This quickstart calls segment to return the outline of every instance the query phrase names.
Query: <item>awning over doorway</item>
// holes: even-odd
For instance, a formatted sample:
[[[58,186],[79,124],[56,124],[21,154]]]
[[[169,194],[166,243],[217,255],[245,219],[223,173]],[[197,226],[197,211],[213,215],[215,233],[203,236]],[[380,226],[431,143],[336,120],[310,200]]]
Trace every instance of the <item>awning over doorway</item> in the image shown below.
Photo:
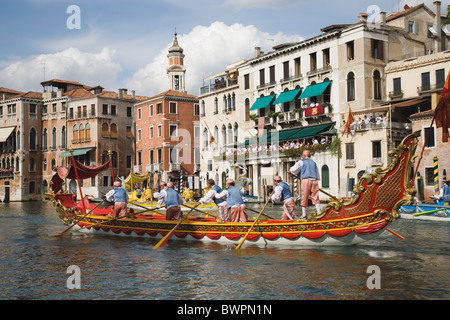
[[[311,85],[305,88],[305,89],[300,96],[299,99],[307,98],[320,95],[326,90],[329,85],[330,85],[331,81],[328,81],[317,84]]]
[[[277,104],[284,103],[292,101],[296,99],[300,93],[302,89],[300,88],[298,89],[296,89],[288,91],[283,92],[278,96],[274,102],[274,104]]]
[[[251,110],[250,111],[264,108],[270,105],[275,97],[275,95],[272,95],[263,97],[257,99],[249,110]]]
[[[77,156],[86,154],[90,151],[96,148],[92,147],[90,148],[86,148],[74,149],[73,152],[74,156]],[[65,151],[64,153],[59,156],[61,157],[70,157],[71,155],[70,151]]]
[[[5,142],[9,137],[14,130],[15,128],[15,126],[13,127],[0,128],[0,142]]]

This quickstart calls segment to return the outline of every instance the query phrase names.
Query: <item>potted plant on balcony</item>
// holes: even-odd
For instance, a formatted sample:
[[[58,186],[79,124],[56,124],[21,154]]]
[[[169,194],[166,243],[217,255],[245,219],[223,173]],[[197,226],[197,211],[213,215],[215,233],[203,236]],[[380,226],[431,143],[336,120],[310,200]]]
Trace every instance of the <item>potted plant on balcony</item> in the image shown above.
[[[291,111],[291,116],[295,117],[296,120],[299,120],[301,117],[302,112],[302,108],[298,107],[299,108],[294,108],[292,112]]]
[[[269,111],[268,115],[270,123],[272,124],[276,121],[277,115],[278,117],[279,112],[271,111]]]

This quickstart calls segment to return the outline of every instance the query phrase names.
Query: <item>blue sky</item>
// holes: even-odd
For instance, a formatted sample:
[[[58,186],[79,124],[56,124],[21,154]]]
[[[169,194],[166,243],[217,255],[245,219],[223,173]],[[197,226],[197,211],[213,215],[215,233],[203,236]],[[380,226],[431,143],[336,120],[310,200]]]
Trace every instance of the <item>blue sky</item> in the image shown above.
[[[229,0],[222,1],[198,0],[161,0],[157,1],[131,0],[98,0],[94,1],[80,0],[3,0],[0,24],[2,46],[0,52],[0,86],[25,91],[41,91],[39,83],[45,79],[55,78],[77,81],[90,85],[103,85],[108,91],[124,87],[135,91],[140,95],[151,96],[167,89],[167,77],[165,72],[167,48],[171,45],[175,28],[178,34],[179,43],[185,49],[187,73],[187,88],[189,93],[196,95],[204,77],[223,71],[228,64],[252,57],[255,46],[261,46],[263,51],[268,52],[276,44],[310,38],[321,33],[319,29],[332,24],[356,22],[359,12],[367,12],[369,7],[375,5],[388,14],[407,4],[413,6],[424,2],[432,9],[432,1],[402,0]],[[68,29],[66,22],[72,15],[66,12],[70,4],[80,7],[80,29]],[[443,13],[450,0],[441,1]]]

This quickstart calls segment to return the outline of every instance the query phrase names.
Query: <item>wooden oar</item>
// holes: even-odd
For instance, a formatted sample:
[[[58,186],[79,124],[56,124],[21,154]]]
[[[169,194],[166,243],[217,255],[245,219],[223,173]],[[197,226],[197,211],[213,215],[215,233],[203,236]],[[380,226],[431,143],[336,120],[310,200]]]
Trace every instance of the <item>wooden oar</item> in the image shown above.
[[[246,206],[246,210],[253,211],[251,212],[259,213],[258,211],[253,209]],[[262,215],[267,217],[268,218],[275,220],[276,219],[264,213],[262,213]]]
[[[396,233],[390,229],[388,228],[385,229],[387,230],[394,235],[399,238],[403,240],[405,239],[404,237]]]
[[[104,224],[115,220],[118,221],[125,218],[130,218],[127,216],[123,216],[125,217],[121,217],[108,219],[105,221],[97,223],[94,224],[81,227],[77,231],[81,230],[85,228],[97,226],[104,225]]]
[[[159,248],[160,246],[164,246],[175,231],[181,224],[184,220],[199,204],[198,202],[194,207],[192,207],[190,211],[183,216],[181,220],[177,223],[175,227],[164,236],[153,248],[154,250]]]
[[[208,212],[198,209],[194,207],[189,206],[184,204],[181,204],[182,206],[193,209],[198,212],[202,213],[206,215],[210,215],[215,218],[218,219],[218,217]]]
[[[333,199],[337,201],[339,201],[337,197],[334,196],[319,188],[319,192],[320,191]],[[404,239],[405,239],[404,237],[396,233],[390,229],[388,228],[385,229],[387,230],[394,235],[403,240]],[[290,172],[289,173],[295,177],[299,178],[299,177]]]
[[[59,234],[55,235],[57,236],[61,236],[77,224],[93,211],[95,209],[101,205],[107,199],[104,199],[92,209],[84,215],[84,216],[74,223],[68,228]],[[83,202],[83,199],[82,200]]]
[[[138,214],[142,213],[143,212],[154,211],[159,209],[161,208],[155,207],[156,208],[151,208],[149,209],[148,207],[141,205],[138,204],[134,202],[131,202],[131,205],[135,205],[139,207],[146,209],[140,212],[135,212]],[[156,211],[156,213],[161,214],[159,215],[164,215],[163,213]]]
[[[262,214],[265,208],[270,201],[270,199],[268,199],[265,204],[263,208],[256,218],[255,220],[243,238],[236,248],[236,250],[240,249],[240,248],[253,228],[255,225],[259,220],[259,218]]]

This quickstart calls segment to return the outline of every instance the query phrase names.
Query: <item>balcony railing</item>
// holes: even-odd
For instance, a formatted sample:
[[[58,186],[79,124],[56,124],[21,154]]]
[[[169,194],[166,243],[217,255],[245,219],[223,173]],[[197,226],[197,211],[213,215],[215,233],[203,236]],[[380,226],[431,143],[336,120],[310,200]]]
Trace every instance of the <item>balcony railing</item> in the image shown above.
[[[298,74],[296,75],[295,75],[281,79],[280,78],[280,83],[286,83],[284,82],[294,81],[302,79],[303,75],[302,74]]]
[[[238,84],[238,83],[237,79],[228,79],[226,80],[220,81],[220,80],[214,83],[212,83],[206,86],[201,87],[200,90],[200,96],[201,94],[205,94],[233,86]]]
[[[371,165],[374,166],[381,166],[383,165],[382,158],[380,157],[374,157],[373,159],[372,157]]]
[[[389,92],[389,95],[390,99],[399,99],[403,97],[404,93],[402,90],[397,90],[399,91],[393,91]]]
[[[180,171],[180,164],[178,164],[170,163],[169,166],[169,171],[172,172],[176,171]]]
[[[436,91],[440,91],[443,89],[444,85],[444,83],[438,83],[440,84],[428,85],[422,86],[417,88],[417,92],[420,94],[436,92]]]
[[[333,69],[332,68],[331,66],[327,66],[322,68],[321,68],[309,71],[308,73],[307,71],[307,76],[309,77],[329,72]]]
[[[276,84],[276,81],[272,81],[270,82],[258,85],[257,88],[257,90],[259,90],[273,86],[277,85]]]
[[[162,164],[160,163],[155,163],[154,165],[153,163],[153,168],[154,172],[161,172],[162,170]]]

